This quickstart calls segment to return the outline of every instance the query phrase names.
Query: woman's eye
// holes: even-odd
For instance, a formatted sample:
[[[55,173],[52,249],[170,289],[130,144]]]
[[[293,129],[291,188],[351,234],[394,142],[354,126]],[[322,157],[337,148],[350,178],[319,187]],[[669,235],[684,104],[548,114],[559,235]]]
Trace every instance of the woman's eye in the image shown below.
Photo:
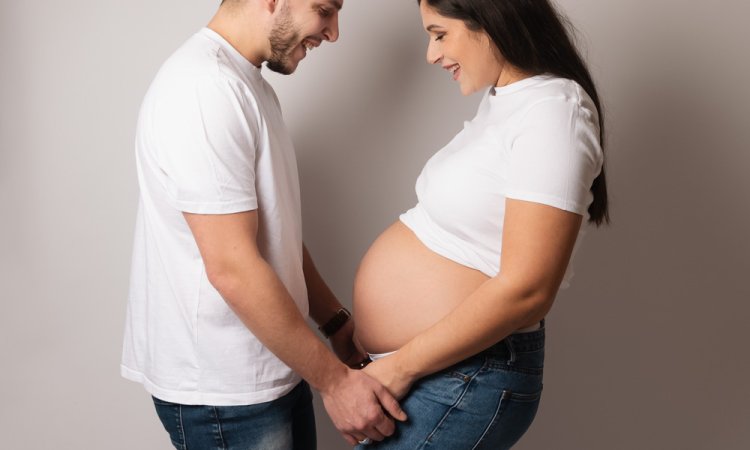
[[[444,34],[440,34],[438,35],[433,39],[436,41],[442,41],[445,35]]]

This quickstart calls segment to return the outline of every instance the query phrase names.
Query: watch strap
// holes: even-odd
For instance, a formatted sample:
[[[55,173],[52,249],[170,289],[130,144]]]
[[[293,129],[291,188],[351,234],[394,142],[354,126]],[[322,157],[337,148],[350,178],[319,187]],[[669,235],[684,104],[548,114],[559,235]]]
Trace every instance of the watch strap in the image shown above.
[[[324,324],[318,327],[323,335],[327,338],[331,337],[333,335],[341,329],[351,317],[351,313],[345,308],[341,307],[337,311],[334,316],[330,319]]]

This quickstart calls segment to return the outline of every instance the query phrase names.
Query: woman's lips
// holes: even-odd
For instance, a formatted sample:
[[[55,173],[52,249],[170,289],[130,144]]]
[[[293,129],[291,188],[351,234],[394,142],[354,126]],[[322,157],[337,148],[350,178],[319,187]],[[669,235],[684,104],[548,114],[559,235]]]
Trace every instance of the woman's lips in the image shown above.
[[[458,64],[454,64],[452,65],[443,67],[444,69],[449,71],[452,75],[452,78],[454,81],[458,79],[460,75],[460,65]]]
[[[457,81],[459,77],[461,72],[461,68],[459,67],[457,67],[453,72],[453,80],[456,81]]]

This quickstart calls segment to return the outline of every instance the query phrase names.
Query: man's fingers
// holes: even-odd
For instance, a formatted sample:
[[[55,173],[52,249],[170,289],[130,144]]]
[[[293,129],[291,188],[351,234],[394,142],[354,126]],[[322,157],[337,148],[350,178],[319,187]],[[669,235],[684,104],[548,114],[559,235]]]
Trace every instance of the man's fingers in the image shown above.
[[[359,418],[362,420],[352,424],[356,430],[350,433],[359,441],[368,438],[374,441],[381,441],[386,437],[379,429],[382,427],[386,429],[388,427],[383,425],[384,422],[391,421],[385,414],[379,404],[375,403],[369,411]]]
[[[367,437],[374,441],[382,441],[387,436],[391,434],[385,435],[378,430],[378,425],[374,425],[369,427],[368,427],[365,433]],[[386,420],[388,420],[387,417]]]
[[[346,440],[350,445],[354,446],[358,444],[359,440],[354,437],[350,434],[341,432],[341,434],[345,441]]]
[[[367,440],[372,442],[381,441],[395,432],[396,424],[391,416],[395,417],[402,421],[406,419],[406,415],[389,391],[366,373],[349,369],[348,374],[351,381],[351,385],[344,385],[330,397],[324,395],[324,404],[341,435],[350,445],[355,445],[362,441]]]
[[[407,421],[407,415],[400,406],[398,402],[390,393],[387,389],[383,388],[376,391],[376,394],[380,403],[385,411],[392,417],[400,421]]]
[[[382,420],[379,421],[375,426],[376,431],[384,437],[390,436],[394,433],[395,429],[395,424],[393,420],[385,416],[384,413]]]

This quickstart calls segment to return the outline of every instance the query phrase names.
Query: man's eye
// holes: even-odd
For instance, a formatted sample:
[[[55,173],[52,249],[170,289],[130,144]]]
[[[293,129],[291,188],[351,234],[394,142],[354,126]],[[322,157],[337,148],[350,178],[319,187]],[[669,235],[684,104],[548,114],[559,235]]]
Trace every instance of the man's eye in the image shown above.
[[[321,17],[326,18],[330,16],[331,16],[332,13],[330,9],[324,8],[319,8],[318,12]]]

